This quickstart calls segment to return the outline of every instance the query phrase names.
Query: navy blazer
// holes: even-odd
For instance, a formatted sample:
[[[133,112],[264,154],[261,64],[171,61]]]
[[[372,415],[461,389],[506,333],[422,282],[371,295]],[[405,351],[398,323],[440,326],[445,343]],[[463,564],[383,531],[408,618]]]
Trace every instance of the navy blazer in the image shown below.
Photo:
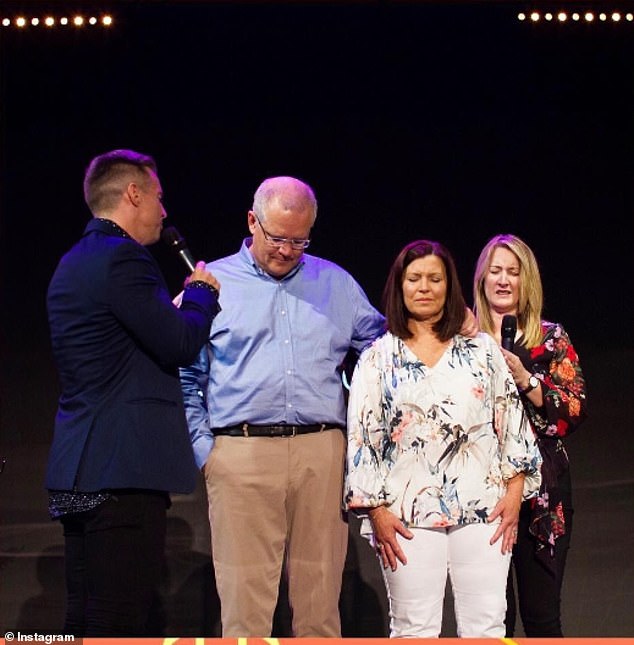
[[[44,485],[50,490],[76,490],[85,492],[119,488],[147,489],[187,494],[195,488],[197,471],[189,438],[177,368],[193,362],[207,338],[212,320],[217,311],[217,297],[210,289],[186,288],[180,309],[173,304],[163,276],[152,254],[113,223],[106,220],[94,219],[89,222],[81,239],[60,261],[49,285],[47,303],[53,355],[59,372],[61,392]]]

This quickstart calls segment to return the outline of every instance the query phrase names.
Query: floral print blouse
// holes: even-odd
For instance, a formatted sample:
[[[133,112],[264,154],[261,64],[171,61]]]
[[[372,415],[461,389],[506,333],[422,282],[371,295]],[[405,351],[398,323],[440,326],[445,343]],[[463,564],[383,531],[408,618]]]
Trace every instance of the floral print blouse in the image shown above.
[[[348,406],[348,446],[344,504],[348,510],[386,505],[409,527],[441,527],[484,522],[506,491],[505,481],[520,472],[526,473],[523,496],[526,500],[537,493],[540,483],[540,456],[516,387],[499,348],[492,337],[482,332],[472,339],[456,334],[436,365],[429,367],[419,360],[401,339],[387,331],[361,354],[352,378]],[[367,517],[362,524],[362,534],[372,533]]]
[[[528,349],[523,345],[523,337],[519,338],[513,349],[527,369],[536,375],[541,383],[544,404],[539,409],[527,398],[523,397],[525,408],[543,458],[541,487],[538,495],[529,502],[531,506],[531,521],[530,532],[536,539],[536,555],[548,569],[554,570],[554,550],[555,540],[566,532],[561,495],[558,478],[569,469],[568,457],[562,440],[576,429],[587,418],[586,387],[578,356],[567,333],[561,325],[543,320],[541,324],[543,341],[535,347]]]

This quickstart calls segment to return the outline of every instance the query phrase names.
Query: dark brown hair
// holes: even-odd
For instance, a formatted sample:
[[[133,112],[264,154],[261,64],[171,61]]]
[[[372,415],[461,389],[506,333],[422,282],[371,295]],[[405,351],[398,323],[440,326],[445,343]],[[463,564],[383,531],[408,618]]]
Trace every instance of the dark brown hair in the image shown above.
[[[454,260],[448,250],[439,242],[427,240],[417,240],[407,244],[397,256],[392,265],[383,291],[382,302],[386,318],[386,326],[389,331],[402,339],[406,339],[412,336],[408,326],[410,315],[404,304],[402,283],[405,271],[409,264],[419,258],[429,255],[437,256],[444,265],[447,282],[447,291],[446,300],[442,316],[433,326],[434,331],[442,341],[448,340],[460,331],[464,322],[466,313],[466,303],[463,295]]]

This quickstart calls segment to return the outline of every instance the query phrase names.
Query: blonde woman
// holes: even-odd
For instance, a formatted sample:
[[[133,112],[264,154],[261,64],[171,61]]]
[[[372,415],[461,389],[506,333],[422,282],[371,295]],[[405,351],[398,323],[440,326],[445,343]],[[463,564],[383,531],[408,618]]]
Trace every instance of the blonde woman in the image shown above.
[[[512,351],[502,350],[518,389],[543,459],[541,488],[537,497],[524,502],[521,508],[517,542],[513,548],[512,567],[516,577],[520,613],[525,633],[528,637],[563,637],[560,614],[561,590],[572,525],[572,492],[568,458],[563,441],[586,418],[586,387],[579,360],[568,335],[561,324],[549,322],[542,318],[543,292],[538,264],[532,249],[522,240],[511,233],[493,236],[484,246],[477,261],[473,283],[474,309],[481,329],[501,342],[501,329],[504,315],[515,316],[517,329]],[[513,636],[515,621],[515,598],[510,577],[507,619],[507,636]]]

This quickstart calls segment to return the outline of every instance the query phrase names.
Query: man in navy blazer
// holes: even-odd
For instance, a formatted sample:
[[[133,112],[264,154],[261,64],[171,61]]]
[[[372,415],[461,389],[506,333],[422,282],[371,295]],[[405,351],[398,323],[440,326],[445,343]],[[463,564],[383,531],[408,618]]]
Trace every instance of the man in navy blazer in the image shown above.
[[[174,305],[156,260],[145,247],[158,241],[166,214],[155,162],[151,157],[129,150],[115,150],[94,158],[85,173],[84,196],[93,216],[81,238],[61,260],[48,287],[47,304],[53,354],[59,373],[61,392],[46,477],[51,518],[60,519],[64,529],[67,602],[64,632],[78,636],[146,636],[148,617],[160,578],[164,553],[168,493],[190,493],[195,487],[197,471],[189,438],[177,368],[191,363],[202,348],[217,310],[218,281],[199,263],[187,281],[179,309]]]

